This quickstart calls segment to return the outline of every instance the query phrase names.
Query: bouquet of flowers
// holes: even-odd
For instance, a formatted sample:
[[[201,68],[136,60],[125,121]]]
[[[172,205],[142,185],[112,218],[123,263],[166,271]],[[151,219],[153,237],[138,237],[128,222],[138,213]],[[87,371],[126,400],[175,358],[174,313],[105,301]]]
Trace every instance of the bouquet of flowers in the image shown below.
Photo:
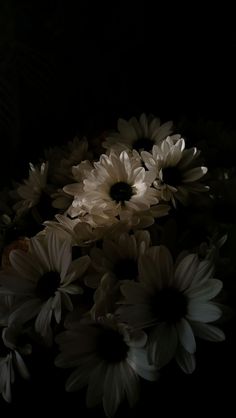
[[[4,189],[1,194],[1,225],[0,317],[1,327],[0,360],[0,392],[7,403],[12,401],[12,389],[16,375],[28,380],[32,375],[30,359],[36,350],[47,350],[53,354],[52,362],[56,372],[65,374],[65,388],[66,392],[77,391],[87,386],[86,405],[90,408],[102,404],[106,416],[112,417],[125,399],[132,408],[142,396],[142,380],[161,382],[162,372],[166,366],[175,362],[187,374],[193,373],[196,367],[195,356],[198,339],[219,342],[225,339],[221,321],[227,314],[222,278],[223,272],[228,268],[227,247],[229,226],[213,216],[219,197],[219,185],[230,177],[229,169],[216,174],[207,169],[207,154],[182,137],[171,122],[161,123],[157,117],[142,114],[139,119],[133,116],[130,120],[119,119],[117,131],[103,132],[97,139],[76,138],[64,146],[45,150],[45,156],[35,164],[30,163],[29,177],[10,190]]]

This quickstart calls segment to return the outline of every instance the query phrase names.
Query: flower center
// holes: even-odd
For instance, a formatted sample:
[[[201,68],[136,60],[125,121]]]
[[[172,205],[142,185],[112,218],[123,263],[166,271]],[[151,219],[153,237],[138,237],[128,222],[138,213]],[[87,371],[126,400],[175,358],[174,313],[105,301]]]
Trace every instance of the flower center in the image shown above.
[[[125,182],[121,181],[112,185],[110,189],[110,195],[112,199],[118,203],[120,202],[123,204],[125,203],[123,202],[130,200],[131,196],[133,195],[133,191],[131,186]]]
[[[170,323],[174,323],[176,322],[186,315],[187,311],[187,300],[184,294],[179,291],[178,289],[174,288],[163,288],[162,290],[158,291],[151,302],[153,314],[162,322],[164,321]]]
[[[138,138],[133,144],[133,149],[137,150],[138,151],[144,150],[145,151],[151,151],[154,144],[154,141],[152,139],[144,137],[140,137],[142,138]]]
[[[117,363],[123,361],[127,357],[127,353],[129,348],[125,342],[122,335],[120,332],[112,329],[104,329],[101,334],[99,334],[97,342],[97,351],[100,357],[104,360],[109,363]]]
[[[137,262],[133,259],[129,258],[125,258],[117,261],[114,266],[113,272],[118,280],[133,280],[137,279],[138,273],[138,269]]]
[[[43,276],[41,276],[37,284],[36,290],[36,294],[40,299],[44,301],[48,299],[54,295],[60,283],[60,275],[58,272],[52,271],[48,271],[50,272],[46,272]]]
[[[180,170],[176,167],[166,167],[162,169],[163,179],[163,183],[167,184],[174,187],[178,186],[182,181],[182,176]]]

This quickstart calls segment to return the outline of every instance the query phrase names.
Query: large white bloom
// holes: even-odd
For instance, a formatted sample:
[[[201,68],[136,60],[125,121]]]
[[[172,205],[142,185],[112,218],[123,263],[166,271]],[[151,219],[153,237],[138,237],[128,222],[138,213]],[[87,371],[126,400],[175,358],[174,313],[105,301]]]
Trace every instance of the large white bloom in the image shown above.
[[[69,185],[64,188],[66,192],[74,196],[70,214],[73,216],[80,216],[82,211],[87,210],[88,213],[93,216],[103,217],[104,223],[113,223],[118,220],[130,220],[134,214],[146,211],[153,205],[158,203],[157,193],[155,189],[150,186],[154,178],[153,173],[145,171],[141,164],[136,158],[131,156],[125,151],[118,153],[113,152],[109,155],[102,154],[99,161],[94,163],[94,169],[90,170],[86,170],[86,176],[81,183]]]
[[[194,355],[196,348],[195,336],[214,341],[220,341],[224,339],[224,333],[211,323],[220,318],[221,310],[212,300],[220,291],[222,287],[222,281],[212,278],[213,272],[213,264],[208,260],[200,261],[196,254],[189,254],[180,261],[178,265],[174,266],[171,254],[165,246],[156,246],[148,249],[140,262],[140,283],[128,282],[121,286],[121,291],[125,298],[123,307],[119,308],[120,320],[129,322],[132,326],[151,330],[149,337],[149,359],[160,368],[174,358],[185,372],[190,373],[195,369]]]
[[[207,168],[203,166],[196,166],[196,160],[200,152],[195,148],[185,149],[185,140],[182,138],[176,140],[168,136],[160,145],[155,145],[153,148],[151,153],[144,151],[140,153],[147,169],[155,173],[155,178],[154,185],[158,191],[160,198],[166,201],[170,201],[171,200],[174,206],[177,199],[183,203],[187,203],[189,192],[196,193],[208,190],[208,187],[199,183],[198,180],[206,174]]]
[[[139,400],[139,376],[147,380],[152,381],[158,379],[158,373],[156,368],[148,364],[145,346],[147,337],[145,333],[141,331],[133,331],[123,324],[118,324],[110,314],[96,321],[87,321],[87,323],[71,323],[70,328],[55,339],[59,344],[61,352],[55,360],[56,365],[63,368],[76,367],[66,382],[66,391],[77,391],[88,385],[86,401],[88,407],[93,407],[102,402],[106,415],[110,417],[114,415],[119,405],[126,396],[131,407]]]
[[[103,143],[103,147],[107,149],[113,149],[119,151],[126,149],[132,149],[136,150],[140,152],[142,150],[151,151],[154,144],[158,144],[164,139],[172,133],[173,129],[173,122],[169,121],[161,125],[160,119],[153,116],[148,117],[143,113],[140,117],[138,121],[136,117],[133,117],[128,121],[121,119],[118,120],[118,132],[110,133],[106,139]]]
[[[35,318],[35,329],[45,340],[50,341],[51,335],[51,320],[53,315],[57,323],[61,322],[62,306],[72,311],[73,306],[69,295],[82,293],[82,289],[75,281],[81,278],[87,269],[90,262],[89,256],[84,256],[72,261],[71,243],[67,241],[62,241],[55,231],[48,231],[45,236],[42,234],[31,239],[29,243],[29,251],[14,250],[10,254],[11,267],[4,269],[0,274],[1,294],[14,294],[16,301],[15,307],[9,318],[9,324],[19,323],[23,324],[30,320]]]

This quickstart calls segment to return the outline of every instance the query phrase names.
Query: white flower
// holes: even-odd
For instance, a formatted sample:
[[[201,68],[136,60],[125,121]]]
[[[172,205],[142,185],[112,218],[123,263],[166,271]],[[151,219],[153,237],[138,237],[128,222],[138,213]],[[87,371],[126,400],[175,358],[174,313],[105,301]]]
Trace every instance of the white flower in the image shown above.
[[[17,300],[16,306],[9,318],[9,324],[19,323],[23,324],[31,319],[35,319],[35,330],[49,342],[51,337],[51,319],[53,315],[57,323],[61,322],[62,306],[72,311],[73,307],[69,294],[78,294],[82,293],[81,287],[74,282],[80,278],[84,274],[88,267],[90,260],[88,256],[84,256],[72,261],[71,244],[66,240],[63,242],[55,231],[49,231],[44,235],[41,234],[31,239],[29,243],[29,251],[26,253],[20,250],[15,250],[10,253],[10,261],[12,267],[4,270],[0,273],[1,294],[13,294]]]
[[[62,190],[64,189],[58,189],[57,191],[52,193],[51,195],[52,201],[52,207],[61,211],[66,211],[70,206],[73,200],[73,198],[69,195]]]
[[[69,185],[64,188],[65,192],[74,196],[74,200],[71,208],[71,216],[80,216],[82,211],[86,211],[94,217],[97,216],[103,218],[104,224],[109,223],[111,224],[117,221],[117,217],[120,221],[130,220],[134,214],[147,210],[153,205],[158,204],[157,193],[151,186],[154,177],[151,172],[146,172],[136,158],[130,157],[126,151],[119,153],[111,153],[109,156],[102,154],[99,161],[94,163],[94,169],[86,172],[86,176],[81,183]]]
[[[20,376],[24,379],[30,378],[28,370],[22,357],[22,355],[27,355],[31,353],[31,344],[26,344],[23,346],[19,346],[18,340],[21,335],[21,329],[17,327],[10,327],[8,328],[3,328],[1,333],[0,340],[0,391],[5,401],[10,402],[12,401],[12,397],[11,386],[15,380],[15,373],[18,372]]]
[[[88,274],[85,278],[86,285],[93,288],[97,288],[94,295],[94,299],[95,303],[92,309],[92,315],[96,317],[110,312],[114,312],[117,307],[117,301],[121,298],[120,289],[120,285],[127,280],[138,280],[138,265],[140,256],[145,253],[146,249],[150,247],[150,236],[148,231],[135,231],[135,233],[131,235],[126,232],[121,234],[117,237],[111,235],[110,237],[104,238],[102,248],[92,248],[90,252],[91,264],[96,272],[93,274]]]
[[[144,332],[131,331],[128,327],[123,324],[118,324],[110,314],[98,321],[88,321],[84,323],[71,323],[70,329],[59,335],[56,339],[60,347],[61,352],[55,361],[56,366],[64,368],[75,367],[75,368],[66,383],[66,391],[77,391],[88,384],[86,402],[88,407],[93,407],[102,402],[106,415],[110,417],[114,415],[118,407],[126,396],[131,407],[139,400],[139,380],[138,376],[151,381],[155,380],[159,377],[156,368],[148,364],[145,347],[147,337]]]
[[[182,259],[178,265],[174,267],[171,255],[165,246],[156,246],[148,249],[141,259],[140,264],[140,283],[127,282],[121,286],[121,291],[125,297],[124,304],[119,310],[120,319],[135,327],[151,329],[149,337],[149,359],[159,367],[165,366],[174,356],[181,368],[187,373],[191,373],[195,367],[194,355],[196,348],[195,335],[213,341],[220,341],[224,339],[224,335],[222,331],[210,323],[220,318],[222,310],[211,300],[219,293],[222,287],[222,281],[212,278],[213,266],[209,260],[200,261],[196,254],[190,254]]]
[[[30,163],[29,176],[27,180],[24,180],[24,184],[19,186],[16,191],[18,195],[21,200],[14,205],[14,209],[19,216],[24,213],[30,209],[38,205],[43,195],[46,195],[45,190],[47,185],[48,163],[47,161],[46,163],[42,163],[40,167],[35,166]],[[49,195],[47,199],[50,199]]]
[[[56,221],[45,221],[44,224],[47,230],[52,229],[56,230],[60,234],[62,238],[70,240],[72,245],[87,246],[96,241],[108,236],[119,236],[121,232],[127,231],[129,228],[127,223],[117,222],[111,225],[104,225],[99,223],[98,217],[89,216],[89,215],[82,218],[71,218],[65,215],[55,215]]]
[[[143,113],[138,121],[134,116],[128,121],[121,119],[118,120],[118,132],[110,133],[109,135],[103,143],[103,147],[107,149],[112,149],[117,151],[121,151],[125,149],[132,149],[136,150],[140,152],[142,150],[151,151],[154,144],[158,144],[164,139],[172,133],[173,127],[173,122],[169,121],[161,125],[160,119],[153,116],[148,117]]]
[[[199,179],[206,174],[207,168],[203,166],[196,166],[196,159],[199,155],[199,151],[195,148],[185,149],[185,140],[182,138],[176,140],[168,136],[159,146],[157,145],[154,146],[151,153],[144,151],[140,153],[147,169],[156,174],[156,178],[153,184],[155,186],[159,193],[160,198],[166,201],[171,201],[175,207],[176,200],[178,200],[185,204],[187,204],[189,192],[196,193],[208,190],[208,187],[203,185],[198,182]]]

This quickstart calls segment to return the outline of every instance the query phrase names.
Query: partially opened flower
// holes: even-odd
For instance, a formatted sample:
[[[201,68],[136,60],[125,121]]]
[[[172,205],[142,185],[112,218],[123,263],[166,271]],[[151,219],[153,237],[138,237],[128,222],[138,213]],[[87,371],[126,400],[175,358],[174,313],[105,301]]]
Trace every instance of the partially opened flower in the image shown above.
[[[144,113],[140,116],[139,120],[135,117],[133,117],[128,121],[121,119],[118,120],[118,132],[112,132],[108,135],[103,143],[103,147],[109,149],[120,151],[127,149],[133,149],[139,151],[139,152],[143,150],[147,151],[151,151],[153,145],[158,144],[164,139],[172,133],[173,129],[173,122],[170,121],[163,124],[161,124],[160,119],[155,117],[151,115],[148,117]]]
[[[88,385],[86,400],[88,407],[93,407],[102,402],[106,415],[110,417],[114,415],[121,402],[122,402],[126,396],[131,407],[139,400],[139,376],[147,380],[152,381],[158,379],[158,373],[156,368],[148,364],[146,352],[144,348],[147,338],[145,333],[141,331],[133,331],[124,324],[117,323],[111,315],[107,315],[106,317],[102,317],[97,321],[72,322],[68,330],[57,336],[56,341],[59,345],[61,352],[56,359],[55,363],[58,367],[67,368],[75,368],[66,383],[66,391],[77,391]]]
[[[160,199],[167,201],[171,201],[175,207],[177,199],[184,204],[188,203],[189,193],[196,193],[208,190],[208,187],[198,182],[198,180],[206,174],[207,168],[203,166],[197,166],[197,157],[199,157],[199,151],[195,148],[185,149],[185,141],[183,138],[175,139],[168,137],[159,145],[155,145],[153,148],[151,153],[144,151],[140,153],[147,169],[155,173],[154,187],[158,190]]]
[[[62,241],[55,231],[49,231],[44,235],[36,236],[29,241],[29,249],[27,253],[20,250],[11,251],[10,256],[11,267],[5,269],[0,273],[1,293],[7,295],[14,295],[15,301],[12,312],[9,318],[9,324],[13,324],[18,323],[23,324],[32,319],[35,319],[35,330],[49,342],[51,338],[51,320],[53,316],[58,324],[61,320],[62,310],[64,308],[72,310],[73,306],[69,295],[82,293],[82,288],[75,282],[82,277],[88,267],[90,260],[88,256],[84,256],[72,261],[71,243],[67,241]]]
[[[125,321],[136,328],[147,328],[149,332],[149,360],[160,367],[165,365],[174,357],[182,369],[187,373],[191,373],[195,367],[194,355],[196,348],[195,335],[213,341],[220,341],[224,339],[224,333],[212,323],[221,317],[221,309],[211,300],[221,291],[222,281],[212,278],[213,272],[213,266],[211,261],[207,260],[200,261],[196,254],[189,254],[180,261],[178,265],[174,266],[171,254],[165,246],[150,247],[140,261],[140,283],[128,282],[120,286],[124,297],[123,305],[119,309],[120,320]]]

